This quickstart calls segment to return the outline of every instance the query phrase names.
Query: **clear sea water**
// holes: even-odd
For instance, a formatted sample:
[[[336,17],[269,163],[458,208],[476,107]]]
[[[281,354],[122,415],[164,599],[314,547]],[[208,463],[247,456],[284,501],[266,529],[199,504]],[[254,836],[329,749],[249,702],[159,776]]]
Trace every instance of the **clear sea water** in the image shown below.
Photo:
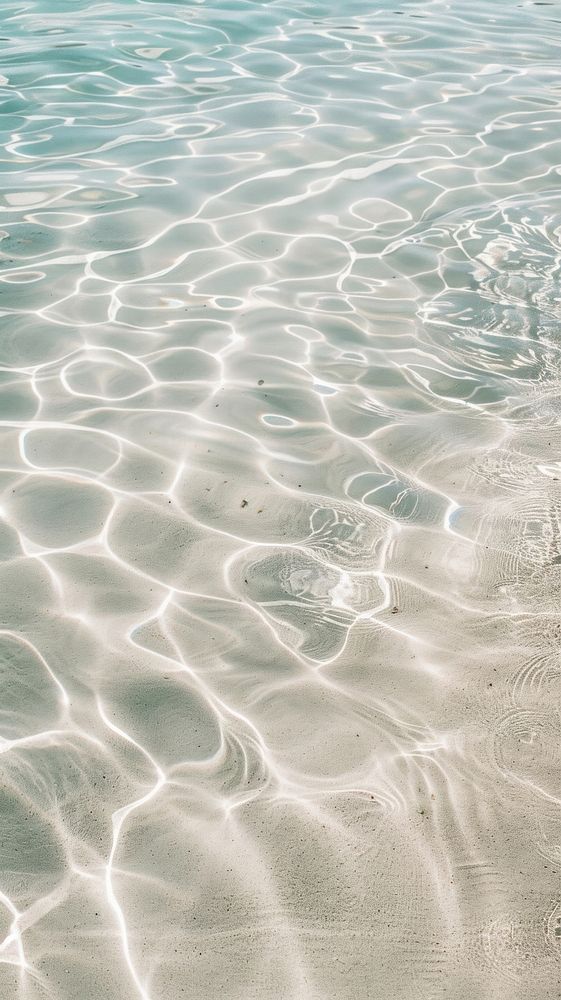
[[[561,992],[561,3],[496,0],[298,0],[293,1],[0,0],[0,735],[0,998],[11,1000],[552,1000]]]

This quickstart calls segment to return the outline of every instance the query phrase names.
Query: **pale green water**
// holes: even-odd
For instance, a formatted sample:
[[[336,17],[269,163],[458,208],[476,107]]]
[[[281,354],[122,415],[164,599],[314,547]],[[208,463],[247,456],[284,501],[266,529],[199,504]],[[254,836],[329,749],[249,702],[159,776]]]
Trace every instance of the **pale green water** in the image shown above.
[[[17,1000],[554,1000],[561,987],[561,533],[561,191],[561,3],[233,2],[0,2],[2,160],[0,194],[0,999]]]

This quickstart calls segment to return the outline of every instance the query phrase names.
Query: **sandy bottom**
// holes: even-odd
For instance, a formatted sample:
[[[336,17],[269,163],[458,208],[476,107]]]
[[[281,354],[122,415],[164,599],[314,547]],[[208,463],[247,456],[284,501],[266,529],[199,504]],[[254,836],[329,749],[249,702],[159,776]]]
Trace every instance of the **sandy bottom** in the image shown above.
[[[324,3],[79,3],[68,10],[37,0],[17,8],[2,0],[3,171],[0,224],[0,998],[11,1000],[552,1000],[561,994],[561,338],[558,64],[561,31],[547,4],[460,3],[346,4],[344,16]]]

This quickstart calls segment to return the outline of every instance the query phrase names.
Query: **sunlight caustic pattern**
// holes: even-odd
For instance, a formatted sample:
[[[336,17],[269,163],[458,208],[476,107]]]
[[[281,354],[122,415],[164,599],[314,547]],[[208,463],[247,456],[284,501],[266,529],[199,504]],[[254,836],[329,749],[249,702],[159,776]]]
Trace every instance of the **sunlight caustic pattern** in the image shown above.
[[[558,3],[325,0],[111,0],[0,0],[2,136],[0,223],[0,997],[17,1000],[554,1000],[561,990],[561,378],[561,17]]]

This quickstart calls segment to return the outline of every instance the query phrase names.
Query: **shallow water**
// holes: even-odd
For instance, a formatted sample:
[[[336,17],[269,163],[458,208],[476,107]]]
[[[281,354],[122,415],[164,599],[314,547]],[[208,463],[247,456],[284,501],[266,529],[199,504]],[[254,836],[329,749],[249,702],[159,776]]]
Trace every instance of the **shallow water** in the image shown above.
[[[557,3],[456,2],[269,2],[1,2],[1,161],[0,606],[0,996],[9,1000],[502,1000],[549,1000],[559,995],[561,938],[561,434],[561,128],[561,5]]]

